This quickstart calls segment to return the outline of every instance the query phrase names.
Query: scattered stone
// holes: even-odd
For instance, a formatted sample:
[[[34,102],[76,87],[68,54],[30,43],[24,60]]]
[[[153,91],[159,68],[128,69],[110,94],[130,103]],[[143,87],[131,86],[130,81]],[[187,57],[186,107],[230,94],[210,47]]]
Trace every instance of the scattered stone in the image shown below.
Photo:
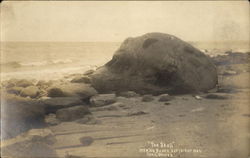
[[[55,114],[52,113],[48,115],[45,117],[45,123],[51,126],[57,125],[60,124],[60,121],[57,119]]]
[[[188,98],[182,97],[182,100],[188,100]]]
[[[67,153],[64,158],[85,158],[85,156],[81,156],[83,155],[79,156],[78,156],[70,154]]]
[[[244,114],[241,116],[250,117],[250,114]]]
[[[140,95],[133,91],[125,91],[127,92],[123,92],[119,93],[120,96],[128,98],[137,97]]]
[[[128,113],[128,116],[135,116],[149,114],[147,112],[141,111],[136,111],[138,112],[134,112]]]
[[[223,75],[236,75],[238,73],[235,71],[229,70],[225,70],[227,71],[224,71]]]
[[[225,95],[219,94],[209,94],[205,96],[205,98],[210,99],[228,99],[229,97]]]
[[[3,81],[2,84],[3,82],[3,87],[8,88],[10,88],[16,86],[16,82],[19,80],[16,79],[11,79],[7,81]]]
[[[47,114],[51,113],[55,113],[58,110],[63,108],[70,107],[75,105],[79,105],[83,104],[82,100],[78,97],[56,97],[54,98],[50,98],[41,100],[42,103],[45,104],[45,110]]]
[[[194,99],[200,100],[203,98],[197,95],[193,96],[196,98]]]
[[[56,88],[50,88],[48,91],[48,92],[47,96],[50,97],[65,97],[64,93],[63,92],[60,88],[58,88],[54,87]]]
[[[187,116],[184,114],[181,114],[177,116],[182,117]]]
[[[64,84],[53,87],[53,88],[57,88],[61,90],[63,92],[63,96],[71,97],[75,97],[77,96],[82,98],[83,99],[87,99],[97,94],[97,92],[94,88],[89,85],[82,83],[66,83],[68,84]],[[61,93],[60,94],[61,96]]]
[[[200,108],[196,108],[191,110],[191,112],[200,112],[205,110],[205,108],[201,107]]]
[[[52,80],[47,81],[43,80],[39,80],[36,85],[37,86],[41,88],[47,88],[51,86],[55,83],[57,82]]]
[[[142,101],[145,102],[149,102],[154,100],[154,97],[151,95],[145,95],[142,97]]]
[[[24,87],[33,86],[34,84],[32,82],[25,79],[21,79],[23,80],[19,80],[16,82],[16,86],[19,87]]]
[[[172,96],[171,96],[167,94],[163,94],[159,96],[159,101],[162,102],[168,101],[172,100]]]
[[[108,106],[100,107],[96,107],[91,109],[91,111],[115,111],[119,109],[117,106],[109,105]]]
[[[74,78],[70,81],[73,83],[88,83],[86,84],[91,83],[90,78],[86,76],[78,76]]]
[[[217,83],[218,79],[216,67],[209,57],[199,50],[191,45],[172,35],[161,33],[147,33],[147,34],[137,37],[127,39],[123,42],[110,61],[90,75],[92,85],[98,92],[103,93],[130,91],[135,91],[136,93],[143,94],[182,93],[187,93],[201,91],[206,91],[215,87]]]
[[[12,88],[8,88],[7,91],[8,93],[12,94],[19,95],[20,93],[23,89],[23,87],[10,87]]]
[[[34,98],[38,96],[39,94],[39,89],[35,86],[29,86],[27,87],[21,90],[23,91],[20,92],[20,96],[25,97],[29,97]]]
[[[61,121],[72,121],[76,120],[80,118],[82,118],[86,115],[91,113],[90,112],[88,108],[89,107],[84,106],[80,105],[82,106],[76,106],[68,108],[64,108],[57,111],[56,112],[56,118],[60,120]]]
[[[232,88],[220,88],[216,91],[219,93],[236,93],[240,91]]]
[[[101,94],[94,96],[90,98],[90,101],[91,105],[99,107],[97,106],[103,106],[114,103],[115,101],[116,103],[116,98],[115,94]]]
[[[81,137],[79,140],[83,146],[87,146],[91,145],[94,141],[94,139],[92,137],[88,136],[86,137]]]

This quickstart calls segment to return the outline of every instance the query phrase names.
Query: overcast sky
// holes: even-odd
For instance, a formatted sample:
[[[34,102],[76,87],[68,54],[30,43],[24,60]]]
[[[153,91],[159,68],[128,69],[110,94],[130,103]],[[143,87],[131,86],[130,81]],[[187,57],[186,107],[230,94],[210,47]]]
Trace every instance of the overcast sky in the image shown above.
[[[3,41],[116,41],[120,42],[130,36],[134,37],[149,32],[162,32],[174,35],[187,41],[236,40],[249,40],[249,3],[246,1],[224,1],[214,2],[205,1],[201,2],[197,1],[186,1],[182,2],[166,1],[147,1],[127,2],[123,1],[119,2],[111,1],[107,2],[94,1],[90,2],[78,1],[73,2],[65,1],[23,1],[19,2],[5,1],[1,5],[1,17],[2,21],[1,26],[2,32],[1,37]]]

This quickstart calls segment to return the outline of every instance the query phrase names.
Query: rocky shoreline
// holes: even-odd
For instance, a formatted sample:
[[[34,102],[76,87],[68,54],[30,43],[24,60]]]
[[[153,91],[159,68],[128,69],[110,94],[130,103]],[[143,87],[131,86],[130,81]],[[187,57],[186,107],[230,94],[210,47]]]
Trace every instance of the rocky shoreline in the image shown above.
[[[56,157],[57,154],[52,144],[55,144],[55,134],[49,129],[56,127],[65,122],[73,122],[80,125],[85,125],[94,126],[102,124],[103,118],[107,118],[132,117],[151,114],[150,112],[143,109],[138,109],[136,105],[132,106],[127,104],[126,100],[136,100],[139,108],[141,104],[155,102],[152,104],[161,104],[168,106],[179,99],[183,95],[170,94],[165,92],[161,93],[149,93],[148,91],[141,93],[132,90],[118,91],[109,91],[109,93],[104,93],[95,89],[93,85],[93,74],[97,74],[95,70],[89,70],[81,74],[66,75],[63,79],[46,81],[40,80],[10,79],[1,83],[1,105],[2,113],[1,117],[2,121],[2,150],[4,155],[13,157],[20,156],[25,156]],[[217,56],[212,58],[213,63],[217,66],[218,81],[218,85],[213,89],[202,91],[193,91],[187,95],[195,100],[219,100],[223,101],[230,99],[231,95],[227,94],[236,94],[243,89],[249,89],[249,53],[237,53],[231,52],[224,56]],[[80,140],[82,146],[88,146],[92,144],[94,140],[90,137],[82,137]],[[201,111],[205,108],[199,108],[195,111]],[[111,83],[107,82],[108,86],[112,87]],[[181,114],[177,117],[182,117],[186,115]],[[64,157],[71,157],[67,153]],[[22,148],[17,151],[16,148]]]

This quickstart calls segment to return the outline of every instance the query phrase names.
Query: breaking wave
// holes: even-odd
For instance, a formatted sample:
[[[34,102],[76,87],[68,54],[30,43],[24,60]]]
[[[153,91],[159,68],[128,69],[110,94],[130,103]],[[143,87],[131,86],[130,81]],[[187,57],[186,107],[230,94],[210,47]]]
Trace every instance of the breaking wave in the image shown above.
[[[68,59],[56,59],[58,60],[44,61],[32,62],[28,62],[24,63],[24,62],[13,61],[1,64],[1,66],[9,67],[14,68],[25,67],[29,67],[44,66],[52,65],[61,64],[68,64],[73,62],[72,60]]]

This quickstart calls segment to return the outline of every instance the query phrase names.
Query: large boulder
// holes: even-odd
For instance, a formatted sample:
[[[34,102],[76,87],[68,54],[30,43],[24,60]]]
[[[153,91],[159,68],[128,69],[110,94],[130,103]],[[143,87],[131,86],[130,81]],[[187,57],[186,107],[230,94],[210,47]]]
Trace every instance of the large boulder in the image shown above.
[[[94,73],[90,75],[92,86],[101,93],[105,93],[115,91],[133,91],[144,94],[151,93],[155,94],[168,93],[185,93],[201,91],[206,91],[215,87],[217,83],[217,74],[215,65],[211,62],[210,58],[189,44],[174,36],[161,33],[149,33],[142,36],[126,39],[115,53],[111,61],[110,61],[103,66],[97,69]]]

